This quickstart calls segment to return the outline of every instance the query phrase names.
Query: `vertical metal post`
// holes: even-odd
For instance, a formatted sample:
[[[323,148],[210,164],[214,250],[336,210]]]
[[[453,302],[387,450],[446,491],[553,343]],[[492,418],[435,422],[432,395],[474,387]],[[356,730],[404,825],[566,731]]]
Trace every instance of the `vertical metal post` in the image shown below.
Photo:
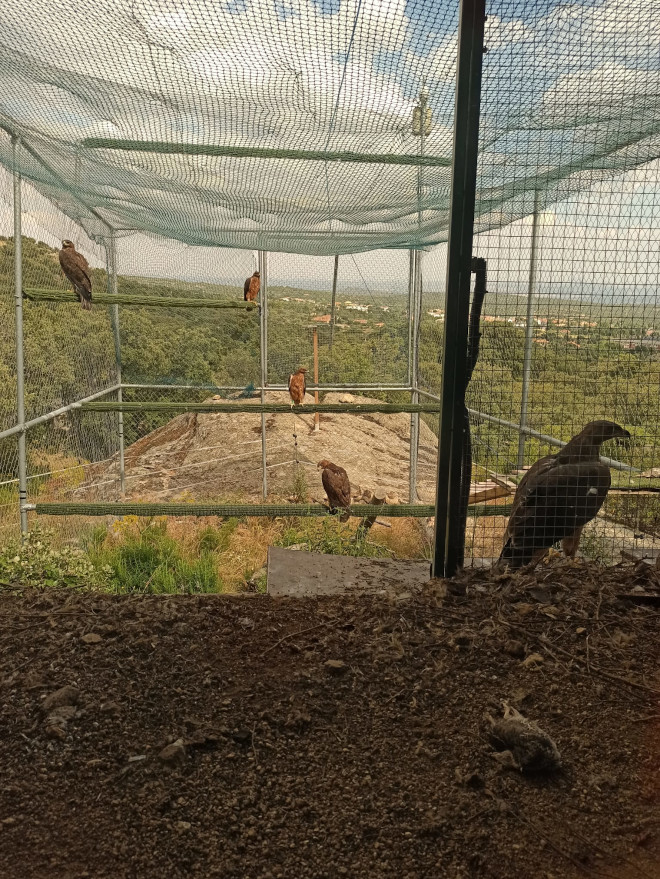
[[[335,255],[334,260],[333,282],[332,289],[331,312],[330,335],[330,350],[332,353],[336,316],[336,298],[339,262],[339,255]]]
[[[22,218],[21,195],[21,175],[18,169],[21,143],[17,136],[12,136],[13,180],[13,202],[14,212],[13,223],[14,245],[14,274],[15,320],[17,411],[17,424],[21,429],[18,435],[18,476],[20,523],[23,541],[28,534],[28,516],[25,507],[27,503],[27,467],[25,417],[24,341],[23,326],[22,265]]]
[[[422,263],[422,254],[419,250],[413,253],[412,291],[413,289],[412,302],[411,342],[411,385],[412,389],[411,402],[415,404],[419,402],[418,384],[419,380],[419,352],[420,330],[422,298],[422,279],[421,275]],[[420,417],[419,413],[411,413],[410,428],[410,457],[409,480],[409,502],[414,504],[417,500],[417,471]]]
[[[462,533],[460,517],[461,499],[461,482],[465,421],[465,396],[467,373],[467,348],[473,231],[475,207],[481,84],[485,15],[485,0],[461,0],[459,18],[449,231],[447,250],[447,270],[445,312],[445,339],[442,362],[442,396],[438,451],[438,467],[436,493],[435,543],[432,570],[433,576],[451,576],[456,572],[464,548],[458,546]]]
[[[533,299],[536,283],[537,248],[538,242],[539,216],[538,208],[539,204],[539,190],[535,190],[534,205],[531,239],[531,248],[529,269],[526,320],[526,327],[520,417],[520,425],[521,431],[519,435],[517,465],[518,469],[522,469],[524,465],[524,457],[526,437],[522,430],[527,424],[529,390],[531,374],[531,367],[533,340]]]
[[[267,252],[259,251],[258,260],[260,275],[260,302],[259,306],[260,322],[260,355],[261,377],[261,402],[265,404],[265,390],[268,380],[268,352],[267,319],[267,296],[268,276],[267,271],[268,267]],[[265,500],[268,494],[267,473],[266,415],[262,411],[261,418],[262,452],[262,495]]]
[[[319,374],[319,359],[318,336],[318,327],[314,326],[313,329],[313,365],[314,383],[318,388]],[[320,413],[316,412],[314,415],[315,422],[314,431],[319,433],[320,427]],[[317,389],[314,393],[314,400],[317,405],[319,402],[319,393]]]
[[[119,314],[119,307],[117,303],[110,307],[111,322],[113,331],[115,350],[117,382],[119,386],[117,393],[117,399],[119,403],[123,402],[122,379],[122,369]],[[116,246],[116,235],[113,229],[109,235],[108,252],[108,284],[110,293],[116,295],[118,291],[118,280]],[[124,422],[123,411],[117,412],[118,422],[119,466],[120,488],[121,496],[125,495],[126,486],[125,475],[125,455]]]
[[[408,358],[407,381],[408,386],[412,388],[413,380],[413,368],[412,364],[413,358],[413,346],[414,334],[413,327],[415,310],[414,305],[414,279],[415,257],[415,251],[411,249],[409,252],[409,268],[408,291]]]

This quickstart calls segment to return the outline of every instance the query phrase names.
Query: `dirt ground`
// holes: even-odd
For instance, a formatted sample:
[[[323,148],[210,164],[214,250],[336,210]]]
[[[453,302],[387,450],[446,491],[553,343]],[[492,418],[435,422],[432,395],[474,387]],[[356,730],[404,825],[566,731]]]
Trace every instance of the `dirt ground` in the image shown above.
[[[5,586],[0,597],[0,767],[0,875],[6,879],[220,877],[243,879],[483,877],[557,879],[576,876],[653,877],[660,875],[660,682],[658,674],[658,606],[643,596],[659,588],[658,575],[648,567],[601,569],[561,561],[532,577],[468,572],[448,589],[439,580],[412,594],[308,600],[274,599],[264,595],[115,598],[67,591],[19,592]],[[500,717],[504,700],[551,735],[561,754],[563,769],[547,774],[525,774],[494,759],[487,716]],[[635,600],[616,597],[638,587]]]

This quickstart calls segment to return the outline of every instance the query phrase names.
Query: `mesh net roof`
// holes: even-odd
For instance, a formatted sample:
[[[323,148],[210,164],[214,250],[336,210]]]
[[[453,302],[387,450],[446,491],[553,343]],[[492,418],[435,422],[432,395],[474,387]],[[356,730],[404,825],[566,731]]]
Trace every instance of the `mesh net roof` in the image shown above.
[[[105,223],[118,230],[142,230],[189,243],[319,254],[355,252],[383,247],[417,247],[443,241],[447,232],[458,0],[129,0],[5,0],[0,9],[0,125],[23,140],[19,170],[95,239],[108,235]],[[488,4],[476,231],[497,227],[531,213],[537,188],[541,207],[660,156],[660,18],[649,0],[583,0],[567,5],[551,0],[493,0]],[[426,87],[432,123],[423,137],[412,123],[421,88]],[[13,166],[8,139],[1,138],[0,163]]]

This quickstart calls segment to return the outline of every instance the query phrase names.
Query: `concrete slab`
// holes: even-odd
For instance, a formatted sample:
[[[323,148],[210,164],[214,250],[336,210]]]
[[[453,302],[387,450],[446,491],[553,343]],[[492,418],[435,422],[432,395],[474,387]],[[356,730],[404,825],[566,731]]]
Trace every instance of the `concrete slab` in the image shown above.
[[[403,592],[419,587],[430,579],[430,563],[425,561],[421,562],[407,560],[369,559],[291,550],[279,547],[270,547],[268,552],[267,575],[267,592],[275,597],[306,597],[343,594],[376,593],[383,591]]]

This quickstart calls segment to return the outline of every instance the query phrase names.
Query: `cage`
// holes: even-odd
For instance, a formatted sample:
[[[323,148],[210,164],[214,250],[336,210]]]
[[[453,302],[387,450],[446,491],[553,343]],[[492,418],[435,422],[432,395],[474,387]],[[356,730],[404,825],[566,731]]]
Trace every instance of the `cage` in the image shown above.
[[[43,517],[75,541],[83,516],[141,514],[322,515],[323,506],[289,501],[297,473],[308,473],[314,502],[321,498],[315,464],[322,456],[348,463],[358,515],[377,512],[360,501],[377,487],[390,493],[383,515],[435,520],[434,571],[498,558],[518,482],[532,462],[559,449],[593,419],[610,419],[633,435],[627,447],[604,446],[613,485],[603,506],[581,535],[582,553],[605,562],[658,555],[658,425],[659,407],[657,44],[659,26],[649,5],[616,1],[562,7],[549,0],[445,3],[343,2],[337,6],[256,4],[218,11],[201,2],[102,5],[84,13],[66,0],[57,13],[72,24],[64,30],[46,14],[31,21],[14,1],[3,7],[6,47],[0,103],[0,192],[5,228],[0,257],[3,322],[0,534],[8,539]],[[56,250],[68,238],[90,263],[95,305],[83,312],[59,268]],[[483,260],[480,356],[467,385],[471,259]],[[303,411],[289,411],[287,376],[306,364],[311,395]],[[258,268],[262,283],[256,308],[243,302],[242,283]],[[266,32],[277,35],[273,45],[256,38]]]

